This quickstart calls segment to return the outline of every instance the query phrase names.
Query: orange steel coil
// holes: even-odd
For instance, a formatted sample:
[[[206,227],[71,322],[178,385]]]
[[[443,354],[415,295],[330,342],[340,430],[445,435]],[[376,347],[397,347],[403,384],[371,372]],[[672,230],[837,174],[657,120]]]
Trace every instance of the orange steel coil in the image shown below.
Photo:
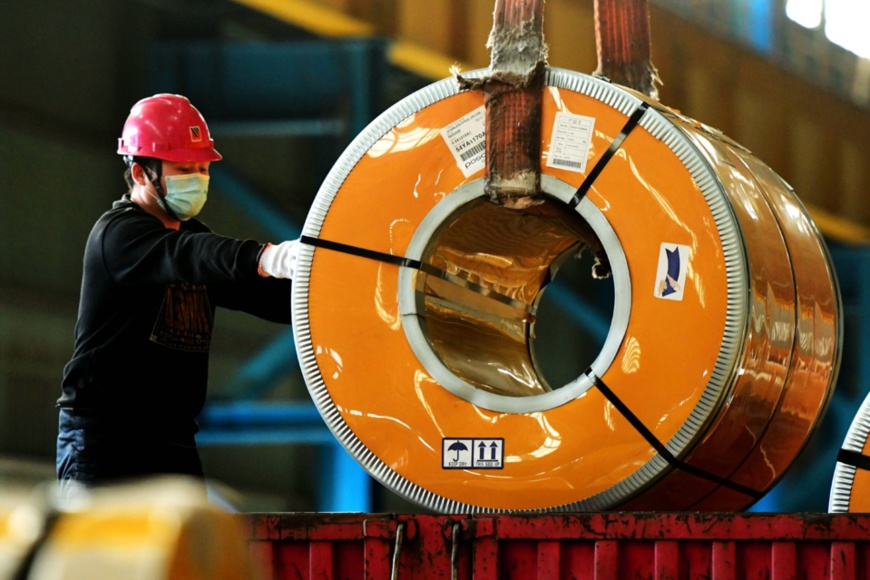
[[[835,466],[829,502],[829,511],[833,513],[870,513],[870,444],[867,439],[870,434],[870,395],[868,395],[861,404],[847,432]]]
[[[484,95],[459,89],[453,78],[437,82],[397,103],[369,125],[343,153],[320,189],[305,224],[293,295],[298,356],[312,397],[335,436],[374,477],[395,492],[427,508],[442,512],[563,511],[614,509],[733,510],[748,507],[776,483],[803,448],[825,410],[835,384],[841,349],[840,297],[833,269],[822,237],[789,186],[747,150],[716,131],[638,93],[593,76],[548,67],[543,91],[540,172],[545,201],[526,213],[497,206],[484,197]],[[549,385],[532,348],[538,303],[559,267],[584,244],[601,245],[612,270],[614,295],[609,333],[589,369],[563,385]]]
[[[31,489],[25,498],[4,489],[0,501],[0,568],[3,578],[39,579],[106,578],[133,578],[144,580],[230,580],[259,578],[260,567],[251,559],[241,525],[234,516],[209,503],[202,482],[174,476],[157,476],[144,480],[92,489],[79,489],[58,497],[46,483],[44,494],[35,494]],[[10,500],[17,497],[15,505]]]

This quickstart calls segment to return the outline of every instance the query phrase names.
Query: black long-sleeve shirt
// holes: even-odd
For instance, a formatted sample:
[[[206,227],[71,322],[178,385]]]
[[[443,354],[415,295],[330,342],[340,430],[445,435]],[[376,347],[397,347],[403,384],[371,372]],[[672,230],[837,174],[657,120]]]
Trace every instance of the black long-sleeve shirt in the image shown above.
[[[205,403],[208,375],[208,356],[216,306],[239,310],[279,323],[291,323],[291,281],[260,277],[256,266],[263,244],[252,240],[237,240],[212,233],[207,226],[194,218],[182,223],[179,231],[168,228],[125,195],[100,217],[91,231],[86,245],[74,353],[65,368],[59,407],[116,420],[146,421],[173,430],[195,430],[195,419]]]

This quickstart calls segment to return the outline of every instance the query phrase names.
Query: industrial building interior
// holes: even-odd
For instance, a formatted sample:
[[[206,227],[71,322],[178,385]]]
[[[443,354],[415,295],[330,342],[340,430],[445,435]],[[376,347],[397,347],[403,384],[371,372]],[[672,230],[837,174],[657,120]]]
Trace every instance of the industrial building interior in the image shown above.
[[[215,231],[238,238],[278,241],[296,238],[322,180],[353,137],[386,108],[458,68],[467,72],[490,64],[486,42],[492,23],[493,0],[37,0],[3,3],[0,19],[0,189],[2,193],[0,282],[0,484],[52,480],[61,374],[72,350],[84,242],[95,219],[124,192],[123,165],[115,152],[116,141],[131,104],[158,91],[185,94],[204,113],[224,161],[212,167],[211,200],[201,216]],[[870,206],[865,201],[870,184],[870,44],[865,32],[847,23],[870,19],[870,8],[842,0],[650,0],[651,57],[661,79],[659,101],[727,134],[789,181],[814,218],[831,251],[842,295],[845,334],[842,365],[833,401],[806,450],[778,486],[751,509],[770,512],[825,512],[838,448],[870,385]],[[220,312],[212,349],[209,398],[198,438],[207,475],[237,509],[252,511],[315,511],[412,512],[420,509],[375,482],[333,438],[310,399],[296,359],[292,330],[232,312]],[[551,66],[590,74],[597,68],[593,0],[546,0],[544,28]],[[550,307],[567,309],[572,332],[595,334],[610,316],[590,301],[565,297]]]

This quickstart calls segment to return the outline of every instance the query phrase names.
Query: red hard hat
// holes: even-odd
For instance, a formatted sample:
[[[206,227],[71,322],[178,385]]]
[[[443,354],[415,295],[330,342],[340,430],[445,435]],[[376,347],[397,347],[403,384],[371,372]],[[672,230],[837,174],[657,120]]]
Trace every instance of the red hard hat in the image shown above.
[[[216,150],[204,118],[185,96],[163,93],[142,99],[133,106],[125,123],[118,146],[118,153],[124,155],[151,157],[173,162],[221,161],[222,157]]]

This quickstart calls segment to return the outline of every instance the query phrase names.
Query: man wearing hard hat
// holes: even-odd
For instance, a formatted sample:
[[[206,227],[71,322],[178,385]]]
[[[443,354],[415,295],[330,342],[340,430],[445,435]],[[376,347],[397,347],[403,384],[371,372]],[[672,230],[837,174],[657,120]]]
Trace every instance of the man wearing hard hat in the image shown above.
[[[202,115],[185,96],[160,93],[135,103],[127,118],[117,150],[126,162],[129,191],[98,219],[86,242],[74,354],[64,369],[57,444],[57,475],[63,484],[73,481],[87,485],[108,483],[155,474],[178,474],[203,478],[203,469],[195,442],[196,420],[206,398],[209,349],[216,306],[240,310],[277,323],[291,323],[290,286],[296,258],[296,240],[273,245],[220,236],[196,218],[207,198],[210,163],[221,160]]]

